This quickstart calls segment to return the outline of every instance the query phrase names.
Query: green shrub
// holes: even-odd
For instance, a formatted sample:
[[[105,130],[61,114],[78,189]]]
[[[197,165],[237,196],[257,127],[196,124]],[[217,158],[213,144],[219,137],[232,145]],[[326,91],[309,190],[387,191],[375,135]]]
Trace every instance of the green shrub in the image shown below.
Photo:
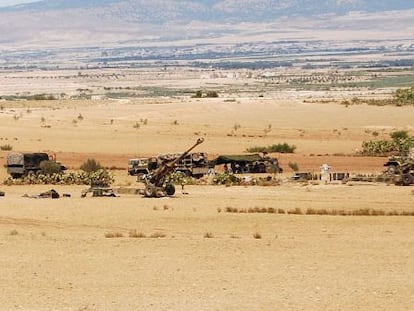
[[[215,184],[226,184],[239,183],[240,181],[240,179],[238,177],[233,174],[229,173],[221,173],[223,174],[219,174],[214,177],[213,182]]]
[[[11,177],[3,181],[5,185],[16,185],[39,184],[72,185],[90,185],[109,186],[114,182],[114,178],[113,174],[109,171],[102,169],[97,171],[87,173],[83,171],[75,172],[67,172],[55,173],[48,175],[41,174],[37,175],[31,175],[25,176],[20,179],[14,179]]]
[[[400,105],[405,104],[413,104],[414,102],[414,87],[412,87],[408,89],[398,89],[395,94],[394,96],[396,100]]]
[[[281,144],[280,143],[278,144],[274,144],[270,146],[264,147],[257,147],[259,146],[248,148],[245,150],[248,152],[266,152],[270,153],[274,152],[281,153],[294,153],[296,146],[285,143]]]
[[[408,132],[404,130],[399,130],[401,131],[397,131],[390,133],[390,137],[395,141],[399,141],[404,140],[409,138],[409,136]]]
[[[61,166],[61,165],[54,161],[46,160],[48,161],[42,161],[39,166],[43,175],[51,175],[55,173],[59,173],[62,171]]]
[[[89,173],[90,172],[94,172],[99,170],[103,168],[102,167],[100,163],[94,159],[87,159],[80,167],[80,169],[84,171]]]
[[[363,141],[362,145],[362,149],[361,153],[364,155],[375,156],[384,156],[397,153],[402,156],[408,155],[410,148],[414,147],[414,137],[409,135],[408,131],[401,130],[390,133],[391,140],[387,140]]]

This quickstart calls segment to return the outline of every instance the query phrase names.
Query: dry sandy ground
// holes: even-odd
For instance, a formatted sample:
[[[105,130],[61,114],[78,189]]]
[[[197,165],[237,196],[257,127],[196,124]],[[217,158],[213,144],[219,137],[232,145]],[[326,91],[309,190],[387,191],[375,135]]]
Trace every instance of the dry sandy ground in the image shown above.
[[[380,185],[316,185],[304,187],[291,184],[274,187],[187,186],[188,195],[177,193],[175,198],[150,199],[124,194],[117,198],[80,198],[81,187],[55,187],[61,193],[70,193],[73,197],[54,200],[23,198],[22,193],[33,195],[50,188],[46,186],[6,187],[7,194],[0,202],[0,233],[2,276],[1,310],[349,310],[410,310],[414,302],[414,268],[412,262],[414,247],[413,233],[414,217],[392,216],[313,216],[245,213],[241,214],[225,213],[225,207],[247,208],[266,207],[289,209],[298,208],[355,209],[368,207],[379,210],[414,210],[412,188]],[[145,234],[146,238],[131,238],[128,233],[132,230]],[[107,233],[122,233],[124,237],[106,238]],[[166,235],[159,238],[151,238],[151,234]],[[260,233],[261,239],[254,239],[254,233]],[[205,237],[208,232],[212,238]]]
[[[55,200],[23,198],[23,194],[33,195],[49,190],[51,186],[0,186],[7,193],[0,200],[1,289],[0,310],[352,310],[411,310],[414,305],[414,216],[317,216],[246,213],[242,214],[225,213],[226,207],[241,208],[325,209],[350,210],[365,208],[387,211],[414,211],[412,188],[381,184],[343,185],[298,185],[284,182],[281,186],[257,187],[187,186],[188,196],[178,192],[174,198],[149,199],[123,193],[119,198],[80,198],[81,186],[55,187],[59,193],[70,193],[72,197]],[[389,132],[396,129],[412,129],[414,110],[410,108],[326,105],[267,99],[245,99],[229,102],[224,100],[164,99],[127,101],[79,102],[39,103],[13,104],[4,101],[0,116],[0,144],[10,143],[16,151],[53,150],[66,165],[77,168],[90,154],[107,165],[123,168],[128,157],[184,150],[195,142],[197,136],[203,136],[206,142],[197,149],[211,154],[243,152],[247,147],[284,142],[297,145],[297,156],[280,155],[283,168],[293,158],[301,169],[317,170],[326,161],[336,170],[381,172],[384,159],[368,159],[352,157],[332,157],[334,153],[353,154],[363,140],[373,138],[372,132],[377,131],[380,137],[388,137]],[[136,184],[133,177],[127,177],[125,171],[118,171],[116,185]],[[129,238],[130,229],[145,234],[146,238]],[[124,237],[108,238],[107,233],[122,233]],[[1,159],[4,163],[7,152],[1,152]],[[259,233],[262,239],[254,239],[253,233]],[[166,235],[159,238],[151,238],[151,234]],[[263,135],[270,123],[272,131]],[[0,174],[3,179],[6,171],[1,167]],[[137,121],[140,129],[133,128]]]

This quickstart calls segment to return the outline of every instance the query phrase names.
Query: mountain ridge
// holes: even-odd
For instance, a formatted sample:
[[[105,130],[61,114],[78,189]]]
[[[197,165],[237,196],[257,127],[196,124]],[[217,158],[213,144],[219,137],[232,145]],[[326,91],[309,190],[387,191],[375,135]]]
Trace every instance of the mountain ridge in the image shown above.
[[[396,0],[391,3],[387,0],[216,0],[99,0],[44,0],[0,9],[0,44],[2,48],[61,47],[120,45],[135,42],[142,44],[176,44],[179,40],[183,44],[196,44],[200,42],[226,43],[231,42],[248,42],[264,40],[280,40],[303,37],[325,39],[328,34],[341,41],[343,34],[337,35],[326,31],[358,32],[354,38],[381,36],[386,35],[390,38],[409,38],[414,31],[414,5],[402,0]]]
[[[354,11],[369,12],[367,13],[414,9],[414,2],[411,3],[405,0],[395,0],[391,2],[387,0],[237,0],[180,0],[176,1],[162,0],[79,0],[44,0],[42,1],[3,8],[0,12],[30,13],[44,13],[50,11],[70,11],[79,13],[87,11],[92,14],[138,23],[162,24],[171,22],[186,23],[193,21],[214,22],[259,22],[270,21],[283,16],[317,16],[329,14],[344,15]]]

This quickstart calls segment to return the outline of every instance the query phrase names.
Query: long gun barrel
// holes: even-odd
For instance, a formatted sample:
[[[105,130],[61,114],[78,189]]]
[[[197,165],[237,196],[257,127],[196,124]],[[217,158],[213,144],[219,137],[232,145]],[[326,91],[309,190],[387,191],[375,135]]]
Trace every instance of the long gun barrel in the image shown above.
[[[169,165],[170,167],[170,165],[174,166],[182,160],[197,146],[204,142],[204,138],[198,138],[195,144],[187,150],[180,155],[179,157],[173,160],[166,164]]]
[[[182,160],[197,146],[204,142],[204,138],[198,138],[195,144],[188,149],[175,159],[161,165],[152,175],[149,179],[149,182],[153,185],[157,187],[162,187],[163,184],[166,176],[174,171],[174,169],[177,163],[178,163]]]

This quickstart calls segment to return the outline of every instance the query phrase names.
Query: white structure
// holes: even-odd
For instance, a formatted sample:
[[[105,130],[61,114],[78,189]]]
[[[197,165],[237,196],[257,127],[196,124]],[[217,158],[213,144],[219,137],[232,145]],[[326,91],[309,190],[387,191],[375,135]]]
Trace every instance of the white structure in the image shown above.
[[[326,184],[327,184],[330,179],[330,167],[329,165],[325,163],[324,165],[323,163],[320,169],[321,169],[321,181]]]

